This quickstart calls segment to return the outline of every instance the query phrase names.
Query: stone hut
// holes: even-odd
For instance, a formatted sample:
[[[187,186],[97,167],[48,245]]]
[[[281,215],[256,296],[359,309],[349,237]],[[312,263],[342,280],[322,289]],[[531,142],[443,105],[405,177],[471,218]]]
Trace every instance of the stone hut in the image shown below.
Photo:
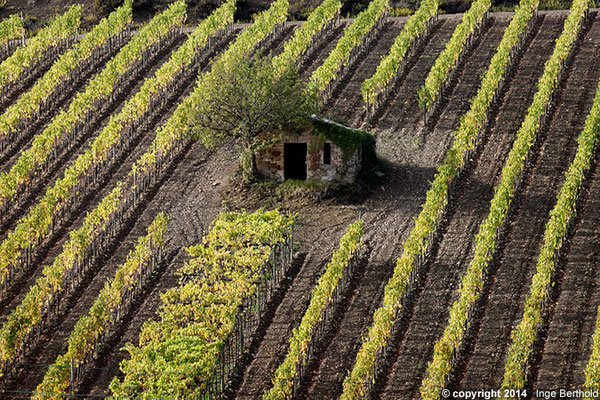
[[[313,115],[311,124],[301,132],[293,133],[270,132],[263,134],[262,139],[269,140],[276,139],[275,144],[269,148],[257,154],[257,167],[259,175],[263,178],[281,181],[288,179],[351,183],[355,181],[362,169],[371,167],[376,163],[375,148],[375,141],[372,135],[364,131],[351,128]]]

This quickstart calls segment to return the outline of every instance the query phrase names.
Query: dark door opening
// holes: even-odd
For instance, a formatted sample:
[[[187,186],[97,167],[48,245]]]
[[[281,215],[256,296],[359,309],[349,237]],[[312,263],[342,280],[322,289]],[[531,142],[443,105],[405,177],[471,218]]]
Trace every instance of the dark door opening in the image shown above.
[[[307,174],[306,166],[307,150],[307,143],[284,143],[284,175],[285,179],[289,179],[306,180]]]

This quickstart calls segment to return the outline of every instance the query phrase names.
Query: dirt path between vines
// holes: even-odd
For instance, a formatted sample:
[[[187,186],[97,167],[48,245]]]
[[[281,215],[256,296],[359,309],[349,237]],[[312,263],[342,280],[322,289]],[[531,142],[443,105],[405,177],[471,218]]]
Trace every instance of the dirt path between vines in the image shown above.
[[[587,49],[594,44],[586,38],[597,37],[599,20],[595,19],[591,28],[576,54],[565,84],[561,89],[562,95],[557,96],[557,108],[547,130],[541,133],[537,154],[528,168],[509,220],[505,235],[500,241],[498,251],[490,268],[490,282],[486,292],[478,333],[471,340],[472,351],[459,384],[460,388],[500,387],[512,329],[520,321],[531,278],[535,272],[535,267],[541,241],[548,215],[555,203],[556,195],[563,181],[565,172],[572,160],[576,147],[576,139],[581,130],[595,92],[595,85],[589,85],[582,91],[582,83],[591,73],[600,77],[599,71],[592,72],[588,69],[594,62],[594,54]]]

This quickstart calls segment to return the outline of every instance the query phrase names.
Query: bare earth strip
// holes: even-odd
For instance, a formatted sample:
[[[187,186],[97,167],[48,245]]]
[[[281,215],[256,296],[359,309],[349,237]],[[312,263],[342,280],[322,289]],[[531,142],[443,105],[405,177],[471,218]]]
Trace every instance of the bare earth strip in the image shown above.
[[[600,227],[597,220],[600,213],[600,167],[597,165],[590,175],[591,184],[587,194],[587,201],[580,211],[580,219],[575,227],[568,254],[564,260],[564,276],[561,284],[561,292],[555,306],[541,360],[539,364],[536,389],[578,389],[582,387],[585,379],[584,373],[591,351],[591,344],[597,313],[597,307],[600,303],[600,276],[597,271],[599,257]],[[570,114],[585,115],[589,112],[589,102],[590,91],[597,86],[600,63],[600,23],[595,23],[586,39],[586,45],[582,52],[589,54],[589,63],[585,66],[587,73],[578,83],[580,94],[585,100],[569,110]]]
[[[510,343],[510,333],[521,317],[531,278],[535,271],[536,261],[548,215],[555,202],[556,195],[564,178],[564,173],[572,160],[576,147],[576,138],[582,129],[587,112],[576,112],[582,108],[590,110],[595,88],[590,84],[582,94],[582,80],[586,80],[591,72],[587,69],[594,59],[594,54],[588,50],[594,43],[586,39],[596,36],[598,21],[595,21],[580,47],[576,48],[572,66],[566,77],[566,83],[556,97],[557,107],[548,129],[542,134],[537,154],[528,168],[520,191],[517,196],[505,236],[499,246],[499,250],[490,268],[491,280],[484,296],[484,303],[479,330],[472,339],[475,343],[460,384],[462,389],[499,388],[502,380],[507,350]]]

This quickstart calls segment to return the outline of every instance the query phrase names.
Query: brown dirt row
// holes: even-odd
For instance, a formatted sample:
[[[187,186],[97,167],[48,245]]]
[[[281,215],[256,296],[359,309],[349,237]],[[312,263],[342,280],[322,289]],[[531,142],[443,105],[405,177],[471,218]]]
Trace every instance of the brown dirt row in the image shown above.
[[[547,127],[541,134],[531,162],[528,166],[503,236],[499,242],[498,250],[490,267],[488,286],[482,297],[483,306],[475,319],[479,319],[477,332],[471,332],[468,339],[470,350],[467,355],[468,363],[458,372],[455,384],[464,389],[499,388],[502,380],[507,350],[511,343],[510,333],[520,319],[529,284],[535,271],[535,264],[549,211],[554,206],[556,194],[563,180],[563,175],[572,160],[576,146],[576,138],[582,127],[593,98],[594,89],[588,86],[583,94],[581,83],[592,73],[599,74],[588,69],[596,56],[588,50],[592,42],[586,39],[596,37],[599,22],[595,19],[583,42],[576,48],[573,62],[567,72],[564,85],[560,89],[555,101],[556,107]]]
[[[594,333],[597,314],[597,308],[600,303],[600,276],[597,272],[597,261],[600,256],[600,230],[597,221],[600,214],[600,166],[597,164],[590,177],[591,182],[584,207],[580,211],[580,218],[575,227],[575,232],[570,244],[569,252],[564,261],[564,276],[560,295],[554,307],[553,318],[547,330],[547,338],[538,367],[537,379],[533,384],[535,388],[546,390],[561,388],[573,390],[581,388],[585,380],[585,371],[591,353],[592,337]]]
[[[347,20],[342,20],[338,25],[330,29],[319,38],[315,44],[315,49],[311,49],[308,57],[299,68],[301,79],[308,81],[313,72],[324,62],[327,57],[336,46],[339,39],[343,36],[345,28],[352,24]]]
[[[281,303],[277,308],[271,323],[267,329],[257,350],[253,355],[253,360],[245,370],[242,383],[234,398],[239,399],[256,399],[268,388],[276,369],[286,355],[289,344],[289,338],[293,328],[297,327],[303,314],[308,306],[311,291],[331,256],[331,249],[335,248],[340,236],[340,228],[348,225],[358,215],[339,210],[335,219],[340,222],[334,225],[323,226],[321,218],[310,220],[303,219],[299,228],[302,232],[302,236],[315,238],[309,242],[303,240],[299,241],[299,248],[307,254],[304,262]]]
[[[372,313],[377,305],[377,293],[381,294],[383,285],[387,280],[393,266],[389,261],[389,254],[399,255],[399,240],[395,239],[393,246],[387,241],[381,242],[381,238],[378,238],[379,253],[375,254],[371,253],[371,258],[361,279],[348,295],[349,299],[341,310],[336,311],[340,314],[334,332],[328,341],[330,344],[318,360],[311,362],[309,382],[301,388],[297,398],[333,398],[338,391],[347,369],[344,365],[350,366],[353,360],[348,350],[355,354],[360,343],[358,338],[352,347],[348,345],[348,337],[354,337],[361,327],[366,327],[371,320]],[[402,224],[406,231],[409,219],[398,218],[398,214],[391,216],[383,217],[392,210],[387,210],[364,216],[368,226],[390,226],[389,222],[394,221],[390,229],[380,233],[388,237],[393,236],[394,225]],[[378,224],[373,221],[386,217],[386,223]],[[351,85],[359,89],[360,85],[353,79]],[[368,53],[364,57],[371,58],[372,54]],[[361,94],[352,92],[353,97]],[[371,237],[373,232],[366,234]],[[390,197],[399,193],[392,193]],[[328,360],[324,364],[323,360]],[[340,362],[345,364],[340,366]],[[334,378],[330,379],[333,374]]]
[[[57,158],[51,161],[47,172],[43,174],[39,181],[32,184],[24,196],[20,206],[13,208],[8,216],[0,225],[0,239],[4,240],[7,233],[17,225],[18,221],[33,205],[38,203],[45,194],[45,189],[55,184],[56,180],[63,176],[65,171],[88,147],[109,122],[111,116],[119,112],[128,100],[136,94],[146,78],[153,76],[156,70],[169,59],[172,49],[177,47],[183,42],[184,36],[180,34],[170,47],[163,47],[160,52],[153,55],[147,65],[139,70],[128,83],[123,91],[112,102],[108,102],[105,110],[98,113],[95,121],[87,126],[80,134],[81,135],[70,149],[57,154]],[[17,152],[9,164],[4,165],[8,170],[21,154]],[[28,148],[36,136],[32,136],[30,142],[21,149]],[[42,125],[38,131],[32,130],[33,135],[41,133]],[[74,97],[77,92],[72,92]]]
[[[7,51],[6,51],[4,47],[1,49],[0,50],[0,63],[1,63],[6,59],[11,56],[18,47],[15,47]]]
[[[304,199],[279,204],[285,209],[300,212],[297,236],[300,252],[296,257],[297,268],[284,286],[281,301],[274,302],[269,312],[270,318],[254,340],[256,344],[239,385],[238,398],[255,398],[268,386],[273,372],[285,354],[291,329],[297,325],[308,303],[310,292],[348,223],[357,217],[357,208],[364,209],[368,262],[362,264],[359,276],[349,288],[325,339],[327,346],[312,363],[308,381],[297,398],[336,398],[348,369],[352,367],[361,337],[371,322],[373,312],[380,303],[381,294],[402,249],[402,242],[408,234],[423,202],[437,162],[443,157],[451,132],[474,89],[475,79],[468,79],[467,74],[479,75],[476,65],[484,52],[486,40],[493,35],[486,33],[478,54],[466,60],[462,74],[452,92],[452,97],[437,126],[430,131],[417,124],[423,118],[416,104],[416,91],[458,22],[457,18],[441,18],[419,56],[398,85],[396,94],[377,123],[378,148],[388,179],[376,186],[365,201],[366,193],[360,193],[356,198],[315,202]],[[136,239],[159,211],[167,211],[172,219],[167,235],[167,254],[171,257],[147,288],[143,297],[116,331],[79,392],[93,395],[106,394],[108,383],[118,371],[118,363],[128,355],[120,349],[127,342],[136,342],[142,322],[154,316],[160,305],[160,292],[177,284],[175,271],[187,258],[181,248],[198,242],[218,212],[223,209],[254,208],[273,204],[247,191],[230,193],[227,182],[234,170],[237,158],[229,145],[216,152],[208,152],[199,142],[188,148],[164,182],[160,182],[126,227],[86,282],[81,292],[74,296],[62,319],[63,324],[49,330],[49,338],[35,352],[41,362],[33,367],[44,371],[59,351],[77,316],[84,311],[104,280],[123,260]],[[489,163],[501,163],[492,156],[498,138],[498,153],[508,140],[494,136],[496,131],[514,133],[524,113],[526,95],[518,91],[533,85],[542,63],[530,60],[531,70],[526,66],[528,57],[541,56],[530,46],[500,111],[498,120],[487,145]],[[456,231],[457,235],[447,235],[440,244],[440,254],[457,258],[468,245],[460,237],[471,235],[476,223],[469,223],[469,218],[481,218],[466,211],[469,193],[474,194],[479,190],[489,197],[489,183],[477,174],[479,165],[475,165],[473,176],[466,177],[478,185],[467,185],[458,202],[448,229]],[[361,100],[360,88],[366,68],[375,68],[378,54],[387,44],[379,42],[364,56],[366,60],[349,79],[339,95]],[[302,70],[305,77],[319,65],[334,47],[343,32],[343,27],[334,29],[316,44],[316,49]],[[416,311],[407,322],[408,329],[423,316]],[[284,38],[277,36],[269,47],[279,49]],[[355,114],[362,114],[362,102],[353,105]],[[29,380],[26,387],[33,387],[37,377]],[[131,163],[132,156],[122,161],[125,166]],[[467,226],[470,233],[460,231],[460,226]],[[433,345],[433,340],[426,340],[424,347]],[[144,138],[136,153],[148,142]],[[427,307],[436,307],[437,297]],[[551,33],[560,28],[547,27]],[[455,250],[450,245],[458,239]],[[478,205],[485,203],[477,198]],[[90,204],[100,197],[100,192]]]
[[[600,302],[599,281],[595,262],[598,258],[598,189],[598,163],[589,178],[591,184],[585,195],[586,201],[579,213],[568,248],[567,256],[562,258],[555,287],[561,292],[552,308],[551,321],[544,330],[547,338],[543,344],[543,352],[538,358],[538,362],[532,372],[532,386],[541,389],[559,388],[578,389],[582,387],[585,379],[585,370],[591,351],[592,336],[594,332],[597,313],[597,307]],[[576,83],[585,101],[574,103],[567,112],[572,114],[586,116],[589,111],[589,102],[600,76],[597,72],[600,67],[600,44],[596,39],[600,33],[600,29],[597,22],[592,28],[586,40],[587,46],[580,52],[589,54],[588,74]],[[572,116],[565,115],[566,123],[570,124]]]
[[[261,54],[266,56],[282,49],[283,43],[289,39],[293,34],[298,25],[297,23],[287,23],[278,25],[276,28],[276,32],[261,45],[260,52]]]
[[[47,368],[59,354],[66,351],[67,339],[80,316],[87,312],[103,286],[106,280],[113,276],[117,267],[124,262],[128,253],[134,246],[139,236],[145,234],[144,230],[134,235],[128,235],[136,221],[145,223],[144,228],[152,222],[140,216],[144,207],[150,199],[140,204],[139,209],[123,228],[120,236],[112,241],[112,247],[108,247],[92,269],[88,274],[88,278],[80,286],[78,292],[69,299],[66,308],[54,324],[47,329],[44,341],[36,346],[28,359],[21,374],[16,377],[11,386],[6,386],[10,390],[19,390],[32,391],[41,381]],[[80,213],[81,217],[70,226],[75,227],[80,225],[85,214],[96,206],[97,201],[110,191],[116,182],[125,177],[134,161],[146,150],[153,138],[152,131],[165,122],[175,109],[181,99],[194,88],[198,68],[194,68],[178,92],[172,96],[162,111],[155,114],[151,125],[144,127],[144,133],[140,142],[130,153],[127,158],[111,176],[110,182],[89,203],[86,210]],[[216,53],[224,49],[226,44],[240,31],[236,29],[225,41],[209,52],[209,57],[200,63],[202,68],[207,68],[208,61]],[[52,253],[56,256],[62,247],[63,240],[53,248]],[[167,249],[167,254],[175,254],[171,249]],[[112,256],[116,255],[114,263]]]
[[[297,327],[308,305],[312,288],[321,274],[346,226],[357,217],[356,211],[340,209],[330,211],[327,219],[335,223],[323,224],[323,216],[317,212],[308,219],[302,216],[296,230],[298,239],[297,244],[301,253],[295,257],[301,259],[302,263],[285,292],[282,300],[277,304],[273,304],[272,318],[254,341],[258,343],[247,361],[242,367],[241,379],[236,379],[228,398],[253,399],[258,397],[269,388],[271,380],[277,367],[286,355],[292,329]],[[343,32],[337,26],[327,33],[317,42],[318,50],[312,51],[305,63],[308,64],[303,72],[304,77],[310,76],[306,71],[314,71],[325,60]],[[331,36],[337,37],[334,41]]]
[[[429,37],[425,39],[423,50],[416,53],[417,60],[404,77],[398,80],[396,87],[391,92],[388,100],[378,111],[379,118],[372,123],[379,137],[383,140],[389,140],[388,135],[399,138],[412,137],[417,132],[416,128],[423,121],[423,114],[418,105],[416,93],[418,89],[424,82],[429,71],[444,48],[446,43],[450,38],[460,20],[455,18],[439,18],[433,27]]]
[[[155,317],[161,303],[160,294],[178,283],[177,271],[187,259],[187,253],[182,248],[198,243],[203,235],[209,228],[211,222],[221,209],[220,194],[221,185],[220,179],[225,179],[228,172],[221,167],[234,161],[229,152],[210,153],[200,143],[196,143],[186,151],[164,183],[157,189],[156,193],[138,214],[123,241],[131,243],[145,233],[146,228],[158,212],[166,212],[171,220],[166,234],[165,243],[165,254],[175,254],[172,261],[159,270],[155,281],[151,282],[136,308],[130,312],[130,318],[125,317],[117,335],[107,344],[100,358],[78,392],[93,395],[108,394],[108,385],[114,376],[119,376],[119,363],[129,354],[121,349],[128,342],[137,343],[142,324],[147,320]],[[107,262],[111,265],[117,265],[125,259],[129,246],[121,246],[112,258]]]
[[[431,353],[433,344],[444,327],[444,323],[447,318],[447,309],[470,251],[470,240],[484,214],[485,199],[473,210],[472,198],[481,192],[484,185],[478,179],[484,176],[488,179],[498,173],[502,164],[477,163],[471,173],[464,177],[452,200],[458,202],[449,211],[443,224],[445,232],[437,248],[437,252],[423,272],[420,288],[415,294],[412,317],[405,324],[397,329],[395,343],[389,360],[390,366],[387,375],[383,372],[378,387],[381,398],[415,398],[426,367],[426,361]],[[452,96],[440,116],[439,121],[432,131],[432,140],[427,138],[426,143],[435,150],[430,154],[439,154],[439,161],[433,163],[440,163],[447,146],[451,143],[452,133],[462,114],[467,111],[469,103],[467,99],[474,96],[479,86],[480,76],[486,69],[508,23],[506,19],[495,18],[488,30],[484,33],[479,44],[465,61],[464,69],[456,75],[462,76],[452,93],[461,94]],[[479,156],[494,158],[494,149],[484,142],[483,151]],[[441,143],[448,143],[443,148]]]
[[[152,317],[160,304],[160,293],[176,284],[177,280],[174,274],[186,259],[185,252],[180,248],[197,243],[222,205],[217,198],[212,198],[205,212],[201,211],[206,200],[206,191],[212,196],[218,197],[214,192],[220,185],[208,174],[223,173],[222,164],[231,164],[233,160],[221,158],[231,156],[230,152],[223,154],[211,154],[198,143],[185,151],[185,163],[179,164],[182,159],[177,160],[175,169],[167,178],[163,185],[159,183],[150,197],[131,219],[131,225],[126,228],[117,248],[110,251],[111,256],[80,298],[92,299],[89,288],[95,287],[98,292],[105,278],[110,276],[110,272],[124,261],[128,252],[139,236],[145,234],[145,229],[159,211],[166,211],[172,219],[166,238],[165,254],[175,255],[173,261],[160,270],[155,281],[149,284],[146,291],[147,296],[140,299],[135,309],[131,311],[123,324],[105,348],[102,356],[81,388],[81,392],[92,394],[105,393],[109,382],[118,371],[118,364],[126,355],[121,348],[126,341],[136,342],[141,324],[148,318]],[[277,47],[291,32],[285,29],[278,33],[269,47]],[[174,192],[180,194],[176,197],[181,202],[173,201]],[[79,309],[81,300],[74,306]],[[40,353],[47,354],[43,349]],[[207,163],[212,160],[212,164]]]
[[[372,314],[378,303],[375,299],[376,293],[380,293],[391,269],[389,263],[385,269],[380,263],[382,259],[369,260],[362,278],[355,289],[350,292],[342,310],[338,307],[339,318],[336,322],[335,336],[330,339],[330,344],[320,359],[310,364],[310,382],[299,390],[298,398],[333,398],[335,394],[330,385],[339,386],[345,375],[347,369],[343,365],[352,363],[352,356],[342,357],[343,366],[339,359],[331,360],[327,354],[334,348],[338,349],[336,353],[349,349],[355,353],[360,340],[355,341],[354,346],[349,345],[348,337],[353,337],[371,321]],[[283,327],[279,325],[270,326],[261,345],[264,350],[260,351],[244,376],[245,380],[237,398],[254,398],[266,389],[275,369],[285,355],[291,330],[299,321],[308,303],[310,287],[302,295],[302,306],[294,310],[294,316],[279,312],[280,308],[289,314],[289,308],[283,308],[284,304],[288,304],[300,301],[295,290],[285,298],[277,312],[283,319],[274,321],[287,321]],[[309,251],[298,276],[303,276],[309,270],[314,283],[325,264],[326,258],[336,246],[330,245],[330,251],[318,254],[320,263],[313,259],[314,250]],[[385,209],[370,215],[365,215],[367,229],[366,240],[370,241],[373,234],[371,227],[378,225],[372,220],[383,218],[391,209]],[[335,379],[324,378],[318,368],[322,359],[327,359],[327,368],[334,369]],[[399,240],[392,247],[387,240],[384,249],[390,252],[398,253]],[[396,224],[406,224],[406,220],[395,214],[387,222],[393,219]],[[330,49],[326,49],[317,57],[316,65],[323,60]],[[302,236],[315,237],[301,226],[299,231]],[[306,278],[297,283],[295,279],[292,285],[305,285]],[[320,237],[316,242],[322,247],[324,239]],[[328,226],[322,223],[322,213],[319,217],[319,226]],[[311,214],[311,211],[303,210],[302,214]],[[313,387],[315,382],[321,386],[317,388]],[[393,230],[385,230],[389,236]],[[366,58],[373,57],[368,52]],[[359,89],[361,85],[352,85]],[[247,377],[250,371],[252,378]]]
[[[145,77],[151,76],[154,70],[167,61],[172,49],[164,48],[155,58],[156,64],[150,64],[139,73],[139,80],[135,79],[131,82],[131,92],[126,91],[120,96],[116,100],[81,139],[79,145],[63,156],[61,162],[55,162],[51,172],[31,191],[32,195],[28,200],[27,204],[32,206],[38,203],[44,196],[47,188],[54,184],[60,178],[64,175],[64,171],[76,160],[79,155],[85,151],[108,122],[110,116],[121,109],[128,98],[134,95],[142,84]],[[8,312],[14,308],[25,296],[29,287],[35,282],[42,270],[42,265],[55,257],[58,250],[62,247],[62,243],[68,236],[68,232],[76,220],[82,220],[86,207],[93,203],[92,199],[100,193],[106,192],[107,179],[103,182],[99,182],[98,186],[92,190],[78,207],[72,211],[69,221],[53,232],[43,244],[31,268],[26,272],[24,277],[17,281],[10,287],[11,295],[0,306],[0,321],[4,321]],[[14,210],[18,212],[3,225],[3,237],[18,224],[19,218],[29,211],[29,207],[25,206]],[[182,37],[175,43],[180,45]]]
[[[433,137],[440,149],[435,152],[441,156],[431,159],[431,168],[441,164],[446,155],[446,151],[452,144],[454,131],[460,123],[460,117],[469,110],[471,99],[476,95],[481,83],[481,78],[488,68],[491,60],[503,36],[504,32],[510,21],[509,17],[490,17],[487,30],[484,31],[477,47],[472,50],[464,62],[463,68],[456,73],[454,78],[459,80],[444,106],[439,107],[439,117],[431,119],[425,127],[419,132],[418,137],[422,138],[426,144]],[[441,135],[445,140],[437,140]]]
[[[270,54],[273,56],[277,56],[283,51],[284,47],[284,43],[288,41],[294,34],[296,29],[302,25],[296,22],[286,22],[283,28],[284,33],[279,35],[272,41],[271,45],[266,48],[260,50],[266,55]]]
[[[374,74],[377,67],[382,57],[386,55],[394,42],[395,39],[401,31],[405,21],[400,22],[393,19],[389,18],[379,32],[379,36],[370,44],[371,48],[366,50],[367,55],[362,58],[362,61],[356,63],[353,73],[346,74],[343,80],[338,83],[333,91],[332,96],[322,110],[326,114],[332,114],[328,117],[341,121],[350,126],[359,127],[366,114],[360,110],[364,103],[361,92],[361,87],[363,82]]]
[[[528,107],[532,100],[536,90],[536,84],[543,71],[544,62],[548,57],[552,49],[552,43],[560,33],[563,19],[546,16],[542,15],[533,36],[531,43],[524,53],[518,66],[518,71],[513,75],[508,89],[502,101],[502,105],[498,113],[493,120],[493,127],[489,128],[487,133],[489,142],[477,163],[475,174],[477,174],[477,168],[485,168],[485,164],[493,165],[496,175],[492,178],[479,177],[477,184],[480,190],[483,202],[477,199],[477,195],[471,188],[467,187],[467,191],[471,192],[472,200],[487,215],[489,204],[493,196],[493,188],[499,183],[499,172],[504,163],[509,150],[515,138],[515,134],[524,118]],[[471,261],[472,253],[467,261]],[[464,271],[467,265],[462,265]]]
[[[37,133],[42,132],[49,122],[60,112],[62,108],[67,108],[77,93],[84,90],[88,84],[105,66],[108,61],[117,54],[120,48],[115,48],[97,60],[94,64],[90,64],[87,70],[82,71],[82,74],[76,77],[74,81],[70,83],[69,88],[63,93],[59,93],[58,97],[50,109],[36,121],[30,122],[24,130],[20,132],[19,142],[23,142],[16,146],[0,158],[0,172],[7,172],[9,170],[20,155],[20,151],[31,146],[33,139]],[[123,45],[127,44],[126,40]]]
[[[412,226],[411,216],[417,215],[434,170],[431,164],[431,157],[444,155],[433,136],[442,140],[447,139],[438,128],[418,149],[404,149],[379,137],[380,150],[390,155],[387,160],[389,180],[360,207],[366,209],[367,241],[374,246],[358,287],[351,291],[344,315],[335,324],[340,333],[329,339],[331,344],[323,356],[322,368],[334,370],[333,380],[317,372],[306,392],[306,398],[333,398],[336,394],[326,389],[340,384],[347,371],[336,357],[329,357],[325,354],[350,354],[346,362],[351,365],[359,344],[358,339],[351,350],[353,337],[360,337],[378,303],[378,298],[401,249],[400,243]],[[303,205],[301,209],[301,224],[297,231],[302,244],[311,243],[297,277],[303,279],[294,279],[279,307],[274,312],[272,323],[265,329],[264,340],[260,344],[240,386],[239,397],[244,397],[243,387],[252,399],[263,390],[272,376],[266,370],[273,371],[284,354],[290,330],[295,325],[287,319],[280,320],[286,309],[300,316],[308,303],[309,280],[316,281],[319,272],[310,272],[322,268],[336,245],[336,239],[356,213],[354,209],[326,202],[325,204]],[[206,228],[218,210],[222,193],[220,188],[230,171],[223,171],[222,166],[235,159],[228,151],[222,151],[202,157],[202,152],[192,149],[175,174],[160,190],[158,195],[152,202],[155,213],[160,209],[171,209],[176,215],[173,226],[192,223],[196,226],[169,235],[171,243],[182,243],[201,236],[202,227]],[[154,291],[141,308],[143,315],[148,316],[158,307],[158,292]],[[137,319],[127,329],[121,344],[137,338],[137,328],[144,318]],[[115,358],[124,357],[123,353],[118,356],[106,356],[110,363],[100,367],[113,372],[116,368]],[[528,80],[521,74],[532,73],[525,69],[516,73],[515,82]],[[179,173],[180,168],[188,168],[190,161],[198,170]],[[263,377],[262,381],[252,385],[253,376]],[[256,206],[256,202],[249,198],[242,203]],[[504,107],[517,113],[506,100]],[[411,141],[413,136],[405,134],[401,139]],[[110,373],[100,372],[108,383]],[[279,339],[273,343],[267,339],[277,335]],[[328,230],[327,236],[322,236],[318,230]],[[171,276],[171,265],[163,277]],[[406,80],[415,86],[423,83]],[[404,152],[409,154],[412,161],[408,162]],[[93,389],[93,393],[102,393],[102,389]],[[304,288],[300,294],[293,288]],[[292,299],[296,300],[295,308],[290,304]],[[186,258],[179,253],[180,263]],[[201,188],[193,187],[199,180]],[[324,52],[317,57],[324,60]],[[464,96],[457,89],[457,97]],[[527,104],[517,103],[523,109]],[[412,126],[413,134],[419,129]],[[159,285],[167,278],[161,278]]]
[[[21,94],[29,90],[37,80],[45,74],[50,68],[54,62],[60,55],[68,50],[72,46],[63,46],[65,47],[59,50],[52,49],[47,51],[40,57],[42,61],[26,75],[19,76],[18,83],[9,90],[7,96],[4,101],[0,101],[0,109],[6,109],[11,105],[19,98]],[[75,42],[70,45],[76,44]]]
[[[407,236],[412,226],[412,218],[418,214],[419,206],[424,200],[427,187],[427,180],[421,180],[419,184],[420,197],[411,201],[414,207],[407,210],[405,205],[394,210],[386,210],[385,204],[368,204],[365,218],[368,226],[373,230],[367,236],[374,246],[363,277],[354,293],[349,306],[342,317],[334,338],[322,357],[318,362],[318,368],[312,381],[308,383],[306,398],[335,398],[341,393],[342,383],[347,371],[352,367],[356,353],[360,347],[361,335],[371,323],[373,313],[379,304],[383,289],[393,270],[396,258],[400,255],[402,242]],[[431,140],[419,149],[420,165],[441,149],[436,149],[435,143],[444,140],[451,132],[436,131],[433,135],[436,140]],[[395,182],[385,185],[386,189],[391,190],[390,197],[396,196],[400,199],[406,196],[406,183],[392,178]],[[486,64],[485,58],[478,54],[470,60]],[[467,96],[469,91],[463,88],[458,97]],[[423,83],[411,81],[411,85],[418,85]],[[410,94],[416,99],[416,89]],[[388,145],[383,139],[378,144]],[[388,196],[385,200],[388,204],[391,200]],[[385,210],[383,216],[379,210]],[[423,172],[432,170],[424,168]],[[413,74],[413,69],[407,75]],[[380,229],[383,225],[387,229]],[[403,86],[400,91],[406,90]],[[304,398],[301,394],[298,398]]]

